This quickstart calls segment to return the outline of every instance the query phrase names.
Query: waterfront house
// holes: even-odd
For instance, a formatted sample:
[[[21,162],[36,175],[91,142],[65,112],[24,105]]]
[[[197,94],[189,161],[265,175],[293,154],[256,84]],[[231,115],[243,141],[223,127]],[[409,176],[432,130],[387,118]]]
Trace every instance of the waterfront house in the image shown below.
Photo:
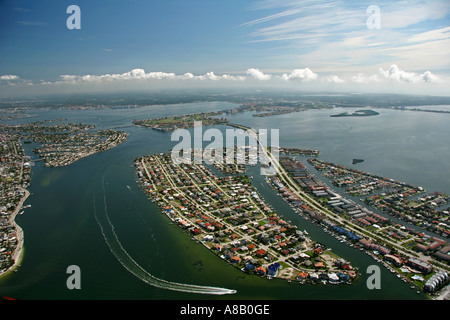
[[[314,273],[310,273],[309,276],[310,280],[313,282],[318,282],[319,280],[319,275],[317,273],[313,272]]]
[[[233,263],[237,263],[241,262],[241,258],[238,256],[235,256],[231,257],[230,261]]]
[[[266,275],[266,269],[264,267],[260,266],[259,268],[258,266],[255,270],[255,271],[258,275],[262,276]]]
[[[247,263],[245,266],[245,270],[248,271],[252,271],[256,268],[255,267],[252,263]]]
[[[269,264],[268,271],[268,275],[271,276],[276,276],[278,270],[281,266],[278,262],[274,263],[270,265]]]
[[[304,272],[300,272],[297,276],[297,280],[301,281],[302,282],[306,280],[308,276],[308,273]]]

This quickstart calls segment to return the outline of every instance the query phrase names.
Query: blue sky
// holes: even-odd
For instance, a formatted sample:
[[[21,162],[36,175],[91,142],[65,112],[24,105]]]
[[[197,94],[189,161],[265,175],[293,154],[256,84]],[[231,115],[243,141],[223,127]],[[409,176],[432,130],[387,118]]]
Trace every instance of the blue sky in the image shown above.
[[[222,86],[291,87],[300,89],[361,90],[396,90],[403,92],[447,94],[450,74],[450,2],[446,0],[438,1],[417,1],[249,0],[184,0],[132,0],[128,1],[72,0],[0,0],[0,94],[4,96],[10,94],[73,91],[131,88],[147,89],[171,87]],[[81,10],[81,30],[69,30],[65,24],[70,15],[65,11],[69,5],[78,5]],[[366,11],[373,4],[381,11]],[[368,26],[368,20],[380,24]]]

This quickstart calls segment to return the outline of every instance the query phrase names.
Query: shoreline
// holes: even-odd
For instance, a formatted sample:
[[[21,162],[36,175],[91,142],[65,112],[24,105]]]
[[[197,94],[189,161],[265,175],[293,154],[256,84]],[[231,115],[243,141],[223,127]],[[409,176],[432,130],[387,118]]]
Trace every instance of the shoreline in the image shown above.
[[[19,226],[15,220],[16,216],[23,207],[24,203],[30,195],[29,191],[25,189],[22,189],[26,194],[22,197],[14,211],[10,217],[10,223],[15,227],[17,235],[16,234],[17,239],[17,243],[16,247],[11,255],[12,259],[14,260],[14,264],[10,266],[7,270],[0,274],[0,277],[12,271],[17,268],[21,260],[23,251],[24,243],[24,234],[23,229]]]

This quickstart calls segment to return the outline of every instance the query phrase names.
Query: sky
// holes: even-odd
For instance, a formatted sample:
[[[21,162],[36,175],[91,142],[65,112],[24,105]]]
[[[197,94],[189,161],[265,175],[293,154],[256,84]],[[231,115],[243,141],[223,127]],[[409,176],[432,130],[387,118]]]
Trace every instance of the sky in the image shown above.
[[[450,95],[450,0],[417,1],[261,0],[121,0],[0,0],[0,98],[53,93],[71,93],[184,88],[231,88],[308,90],[358,92],[385,92],[439,95]],[[79,11],[67,10],[73,5],[77,6]]]

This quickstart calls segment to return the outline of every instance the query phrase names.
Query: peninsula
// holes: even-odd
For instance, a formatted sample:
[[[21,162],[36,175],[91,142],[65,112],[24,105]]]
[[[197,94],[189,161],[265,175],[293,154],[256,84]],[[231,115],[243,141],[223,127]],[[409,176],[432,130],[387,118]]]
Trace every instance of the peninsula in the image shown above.
[[[224,113],[222,112],[207,112],[205,113],[200,113],[177,116],[170,116],[140,120],[134,120],[132,124],[139,126],[150,128],[154,130],[165,132],[169,132],[178,129],[185,129],[189,128],[193,126],[195,121],[201,121],[203,125],[208,125],[227,124],[229,120],[225,118],[221,118],[213,117]]]
[[[32,142],[38,143],[41,145],[33,150],[44,162],[46,167],[57,167],[70,165],[74,162],[93,154],[113,148],[125,141],[129,137],[127,133],[111,129],[93,131],[96,126],[82,123],[63,123],[64,119],[56,119],[17,125],[0,125],[0,132],[16,134],[21,139],[28,144]],[[56,122],[56,124],[50,125],[48,124]]]
[[[30,159],[25,153],[21,145],[18,135],[12,134],[5,134],[0,137],[1,146],[0,147],[0,176],[1,180],[0,187],[0,275],[14,268],[18,263],[21,255],[23,244],[23,231],[15,222],[16,215],[23,212],[24,203],[30,194],[26,189],[29,185],[31,179],[30,170]]]
[[[282,278],[290,281],[326,283],[338,284],[351,282],[358,274],[349,262],[337,256],[324,246],[311,240],[306,232],[299,230],[270,207],[251,184],[247,176],[238,174],[218,177],[204,164],[173,164],[169,153],[140,157],[135,160],[137,174],[146,193],[174,223],[187,232],[193,239],[230,264],[247,273],[269,278]]]

